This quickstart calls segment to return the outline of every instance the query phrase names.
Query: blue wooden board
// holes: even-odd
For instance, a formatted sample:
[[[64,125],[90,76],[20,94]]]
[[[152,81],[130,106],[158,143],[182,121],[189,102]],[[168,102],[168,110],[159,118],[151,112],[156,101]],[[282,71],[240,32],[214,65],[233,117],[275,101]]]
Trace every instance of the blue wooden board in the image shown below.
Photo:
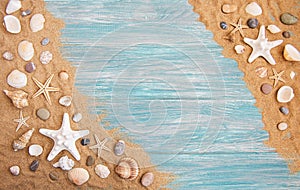
[[[192,8],[187,1],[179,0],[98,0],[94,1],[84,0],[47,0],[47,7],[55,16],[64,20],[67,25],[62,32],[62,40],[65,46],[62,50],[64,56],[78,67],[76,79],[76,85],[82,93],[94,97],[95,106],[91,108],[91,112],[109,114],[103,122],[110,121],[111,128],[123,126],[122,131],[131,137],[149,153],[154,164],[158,166],[160,170],[174,173],[178,177],[169,187],[173,189],[300,189],[299,175],[290,174],[285,161],[276,154],[273,149],[264,146],[263,141],[268,138],[268,134],[262,130],[263,125],[260,112],[254,105],[255,101],[242,80],[243,74],[238,70],[236,61],[224,58],[221,53],[222,49],[212,39],[212,34],[206,30],[203,24],[197,21],[198,15],[192,12]]]

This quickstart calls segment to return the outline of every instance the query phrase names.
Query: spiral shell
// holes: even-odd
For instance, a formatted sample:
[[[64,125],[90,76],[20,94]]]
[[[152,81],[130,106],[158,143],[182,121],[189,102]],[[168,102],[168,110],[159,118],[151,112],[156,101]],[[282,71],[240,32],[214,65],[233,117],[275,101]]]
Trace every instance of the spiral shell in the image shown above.
[[[53,167],[59,168],[57,167],[59,167],[63,170],[71,170],[74,166],[74,162],[73,160],[68,158],[68,156],[64,156],[60,158],[59,161],[54,164],[53,163]]]
[[[19,139],[13,141],[13,147],[14,151],[17,151],[25,148],[31,137],[34,131],[34,127],[33,129],[29,130],[20,137],[19,138]]]
[[[137,162],[133,159],[129,157],[125,157],[127,158],[122,158],[119,162],[115,169],[115,171],[120,177],[124,179],[133,180],[138,176],[139,170]]]
[[[12,91],[4,90],[4,92],[11,100],[14,106],[20,109],[21,109],[28,106],[29,105],[28,100],[28,93],[25,92],[21,90],[16,91]]]
[[[74,184],[79,186],[83,184],[89,180],[89,174],[87,170],[83,168],[75,168],[71,170],[68,173],[68,178],[73,184],[74,182]]]

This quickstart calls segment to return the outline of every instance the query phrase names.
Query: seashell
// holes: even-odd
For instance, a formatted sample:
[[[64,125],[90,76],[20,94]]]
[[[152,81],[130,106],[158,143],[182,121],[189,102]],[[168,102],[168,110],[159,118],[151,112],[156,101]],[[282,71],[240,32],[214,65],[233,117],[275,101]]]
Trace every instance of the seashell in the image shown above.
[[[75,168],[71,170],[68,173],[68,179],[75,184],[79,186],[83,184],[89,180],[89,175],[88,171],[83,168]]]
[[[232,4],[223,4],[221,10],[222,8],[222,12],[229,14],[227,13],[232,13],[236,11],[237,10],[237,6]]]
[[[6,15],[4,18],[4,23],[3,23],[7,31],[13,34],[17,34],[21,32],[21,26],[20,22],[18,18],[12,15]]]
[[[278,90],[277,95],[277,101],[283,103],[287,103],[291,101],[294,97],[294,93],[292,88],[289,86],[283,86]]]
[[[59,161],[54,164],[53,163],[53,167],[57,168],[59,167],[63,170],[71,170],[74,166],[74,162],[73,160],[68,158],[68,156],[64,156],[60,158]]]
[[[32,16],[30,22],[30,27],[32,31],[33,32],[37,32],[43,29],[44,27],[45,19],[43,15],[41,14],[36,14]]]
[[[82,118],[82,114],[80,113],[75,113],[72,118],[74,122],[78,123],[79,122],[80,122]]]
[[[34,50],[33,45],[32,43],[25,40],[21,42],[20,42],[18,46],[18,53],[21,58],[25,61],[29,61],[33,58],[34,54]]]
[[[20,109],[21,109],[28,106],[29,105],[28,100],[28,93],[25,92],[21,90],[16,91],[12,91],[4,90],[4,92],[11,100],[14,106]]]
[[[17,176],[20,174],[20,167],[16,165],[11,167],[10,166],[10,171],[12,175]]]
[[[42,154],[43,153],[43,149],[42,146],[41,146],[37,144],[32,144],[34,145],[29,146],[29,155],[32,156],[38,156]]]
[[[110,173],[110,171],[107,166],[101,165],[103,164],[98,164],[98,166],[97,164],[95,168],[95,172],[100,178],[104,178],[103,179],[108,177]]]
[[[114,153],[118,156],[122,155],[124,153],[125,149],[125,142],[123,140],[119,140],[116,144],[114,148]]]
[[[33,129],[29,130],[26,132],[20,137],[19,138],[19,139],[13,141],[13,147],[14,151],[17,151],[25,148],[31,137],[34,131],[34,127]]]
[[[12,61],[14,58],[13,54],[11,52],[7,51],[5,52],[4,52],[2,56],[5,60]]]
[[[282,122],[278,124],[277,127],[280,131],[283,131],[287,129],[288,128],[288,124],[284,122]]]
[[[262,10],[260,6],[255,2],[251,2],[253,3],[248,4],[245,9],[247,13],[253,16],[257,16],[262,14]]]
[[[285,46],[283,54],[285,59],[289,61],[300,61],[300,54],[298,50],[293,46],[290,44],[289,44],[285,45]]]
[[[154,180],[154,174],[152,172],[148,172],[144,174],[143,175],[141,179],[141,184],[146,187],[150,186],[153,182]]]
[[[242,45],[236,45],[234,48],[237,54],[241,54],[245,52],[245,47]]]
[[[22,6],[22,5],[20,0],[10,0],[7,5],[6,9],[6,13],[9,14],[11,14],[19,10]]]
[[[64,96],[60,98],[59,101],[60,104],[67,107],[71,105],[72,99],[72,97],[70,96]]]
[[[63,71],[59,73],[59,75],[60,79],[64,80],[68,80],[69,76],[67,72]]]
[[[8,75],[7,80],[8,85],[9,85],[16,88],[21,88],[26,86],[27,84],[27,79],[26,74],[23,73],[18,70],[14,70]]]
[[[268,25],[267,28],[270,32],[274,34],[277,33],[281,32],[280,28],[275,25]]]
[[[42,64],[46,64],[50,63],[53,58],[53,56],[51,52],[49,51],[45,51],[41,53],[40,56],[40,61]]]
[[[129,157],[125,157],[127,158],[122,158],[119,162],[115,169],[115,171],[121,178],[130,180],[134,180],[138,175],[139,171],[137,162],[133,159]]]
[[[261,67],[263,66],[259,67],[256,67],[255,71],[257,75],[261,78],[265,78],[266,77],[268,73],[268,69],[265,67]]]
[[[296,75],[297,74],[293,71],[291,71],[290,74],[290,78],[293,80]]]

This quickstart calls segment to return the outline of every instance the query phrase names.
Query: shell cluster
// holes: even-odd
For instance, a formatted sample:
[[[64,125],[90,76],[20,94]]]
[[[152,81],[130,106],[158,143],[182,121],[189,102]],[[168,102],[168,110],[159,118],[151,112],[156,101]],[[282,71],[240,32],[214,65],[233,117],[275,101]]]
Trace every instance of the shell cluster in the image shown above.
[[[115,169],[115,171],[120,177],[124,179],[133,180],[137,177],[139,173],[139,169],[138,164],[135,159],[128,157],[126,157],[121,159]]]
[[[14,151],[16,151],[21,150],[25,148],[28,142],[29,142],[34,131],[34,127],[33,129],[29,130],[22,135],[22,136],[17,139],[13,141],[13,146],[12,144]]]

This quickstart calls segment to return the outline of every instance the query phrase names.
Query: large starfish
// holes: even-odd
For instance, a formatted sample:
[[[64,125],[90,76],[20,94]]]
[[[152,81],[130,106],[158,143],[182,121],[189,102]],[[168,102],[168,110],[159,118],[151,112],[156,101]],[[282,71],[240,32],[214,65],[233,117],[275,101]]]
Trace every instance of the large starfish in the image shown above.
[[[273,73],[274,75],[269,77],[269,79],[275,80],[274,81],[274,86],[275,88],[279,81],[286,83],[285,82],[285,81],[282,77],[282,76],[284,72],[284,71],[279,72],[281,73],[277,73],[277,71],[273,68],[272,67]]]
[[[242,21],[241,18],[239,18],[238,23],[229,23],[234,27],[236,27],[228,34],[231,35],[235,33],[235,32],[239,31],[242,37],[244,37],[243,29],[245,29],[249,28],[248,26],[244,25],[242,25]]]
[[[244,42],[248,44],[248,45],[252,47],[252,52],[248,59],[248,62],[251,63],[257,58],[261,56],[267,60],[271,65],[275,65],[276,63],[272,56],[270,52],[271,49],[279,45],[283,42],[283,40],[269,41],[268,42],[268,38],[265,37],[265,26],[263,25],[260,27],[259,34],[256,40],[255,40],[248,38],[244,38]]]
[[[18,123],[17,129],[16,127],[16,133],[22,126],[23,125],[27,127],[29,127],[29,125],[25,122],[31,117],[28,116],[24,118],[22,113],[22,109],[20,112],[20,118],[18,119],[13,119],[15,120],[13,121]]]
[[[106,148],[105,144],[108,140],[108,138],[106,138],[102,141],[101,142],[95,133],[94,136],[94,137],[96,141],[96,145],[94,145],[88,148],[93,149],[98,149],[97,156],[98,157],[102,156],[101,155],[102,150],[105,150],[110,152],[111,151],[107,146]]]
[[[87,130],[73,131],[70,126],[70,122],[68,113],[64,113],[61,128],[58,130],[40,129],[39,132],[44,135],[50,138],[54,141],[54,145],[52,149],[47,158],[48,162],[54,159],[56,155],[58,155],[61,151],[66,150],[70,152],[74,157],[76,160],[80,160],[80,155],[76,147],[75,142],[80,138],[89,134],[89,130]]]
[[[32,78],[36,85],[40,88],[33,96],[33,98],[35,98],[42,94],[43,94],[46,99],[51,106],[51,100],[49,94],[49,92],[55,92],[59,91],[59,89],[54,87],[51,87],[49,86],[54,75],[53,73],[46,81],[45,84],[43,84],[33,77],[34,78]]]

